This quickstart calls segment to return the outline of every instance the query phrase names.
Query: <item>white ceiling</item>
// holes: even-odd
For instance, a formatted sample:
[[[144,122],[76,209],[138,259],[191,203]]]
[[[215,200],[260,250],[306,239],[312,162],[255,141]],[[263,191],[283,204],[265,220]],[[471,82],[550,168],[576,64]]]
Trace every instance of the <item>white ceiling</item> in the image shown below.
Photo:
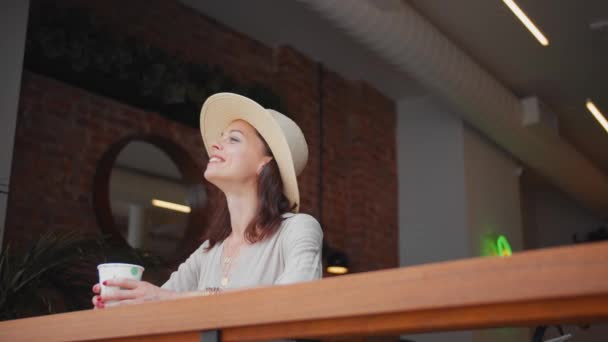
[[[585,108],[585,98],[590,98],[608,115],[608,91],[605,85],[608,75],[608,31],[591,31],[590,23],[608,20],[608,0],[575,1],[571,0],[517,0],[519,5],[537,25],[550,41],[549,47],[542,47],[500,0],[464,0],[458,1],[436,0],[408,0],[416,8],[454,42],[518,96],[538,95],[558,116],[560,124],[560,134],[608,174],[608,135]]]
[[[604,112],[608,114],[608,94],[602,85],[608,74],[608,34],[593,33],[589,27],[590,23],[608,19],[608,0],[518,0],[519,4],[538,25],[551,42],[550,47],[541,47],[500,0],[408,0],[414,6],[456,44],[518,96],[537,95],[553,110],[560,120],[560,133],[598,166],[608,173],[608,136],[583,106],[585,99],[591,97]],[[220,1],[180,0],[185,4],[244,34],[271,46],[290,45],[348,78],[365,80],[387,95],[395,99],[424,94],[424,90],[409,77],[388,64],[297,1],[273,0],[226,0]],[[387,10],[399,4],[398,0],[373,0],[375,5]]]

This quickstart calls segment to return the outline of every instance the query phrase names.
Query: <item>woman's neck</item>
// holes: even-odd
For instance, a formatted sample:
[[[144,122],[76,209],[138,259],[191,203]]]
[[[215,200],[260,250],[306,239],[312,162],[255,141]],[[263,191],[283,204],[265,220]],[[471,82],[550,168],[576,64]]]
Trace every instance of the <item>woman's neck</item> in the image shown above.
[[[256,215],[258,206],[258,199],[255,189],[249,189],[246,191],[240,191],[237,193],[226,193],[226,198],[229,211],[233,237],[231,239],[236,242],[244,241],[244,233],[247,227]]]

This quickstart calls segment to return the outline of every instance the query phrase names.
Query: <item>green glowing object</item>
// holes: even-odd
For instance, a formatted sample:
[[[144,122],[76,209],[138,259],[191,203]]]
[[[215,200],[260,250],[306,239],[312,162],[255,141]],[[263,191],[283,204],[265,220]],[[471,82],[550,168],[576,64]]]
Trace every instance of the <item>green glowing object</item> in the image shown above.
[[[510,256],[512,255],[512,251],[510,245],[508,241],[504,235],[500,235],[497,239],[496,243],[497,247],[498,255],[501,256]]]
[[[490,234],[485,237],[482,241],[482,255],[487,256],[512,256],[512,250],[510,245],[507,239],[504,235],[500,235]]]

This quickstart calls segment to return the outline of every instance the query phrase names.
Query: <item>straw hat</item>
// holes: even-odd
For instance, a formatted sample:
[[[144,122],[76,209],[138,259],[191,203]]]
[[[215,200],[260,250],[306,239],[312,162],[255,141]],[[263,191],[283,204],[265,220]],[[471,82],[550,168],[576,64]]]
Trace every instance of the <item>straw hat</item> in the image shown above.
[[[300,204],[297,177],[305,167],[308,159],[308,149],[306,141],[302,132],[295,122],[286,116],[274,110],[265,108],[247,97],[231,93],[219,93],[209,97],[202,106],[200,117],[200,127],[204,145],[208,155],[212,155],[211,144],[220,138],[220,133],[231,123],[236,120],[244,120],[254,127],[264,139],[268,145],[278,165],[283,185],[283,192],[289,201],[291,206],[296,205],[294,211],[298,213]]]

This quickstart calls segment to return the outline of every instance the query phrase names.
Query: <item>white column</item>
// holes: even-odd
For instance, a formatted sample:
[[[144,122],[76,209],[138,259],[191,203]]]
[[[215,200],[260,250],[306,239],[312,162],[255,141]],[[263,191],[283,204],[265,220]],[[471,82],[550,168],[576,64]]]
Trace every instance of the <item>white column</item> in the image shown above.
[[[130,204],[129,207],[128,234],[127,240],[131,247],[136,248],[143,248],[144,228],[144,208],[140,205],[134,204]]]
[[[0,249],[1,251],[6,216],[7,194],[9,190],[11,166],[12,162],[15,130],[21,83],[26,32],[28,19],[29,0],[4,0],[0,5],[0,52],[0,74],[2,78],[0,85]]]

